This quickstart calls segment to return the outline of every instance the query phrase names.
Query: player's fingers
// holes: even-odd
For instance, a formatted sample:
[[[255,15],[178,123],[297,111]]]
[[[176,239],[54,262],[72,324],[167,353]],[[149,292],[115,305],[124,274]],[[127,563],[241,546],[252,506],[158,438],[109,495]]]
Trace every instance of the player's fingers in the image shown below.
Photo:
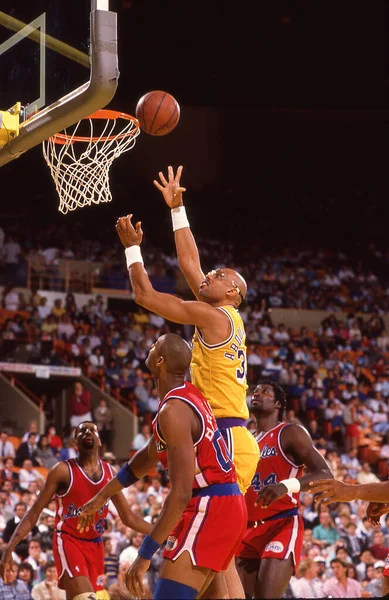
[[[186,192],[186,188],[182,187],[179,187],[177,190],[177,192],[181,193]]]
[[[168,169],[168,177],[169,183],[175,182],[174,181],[174,174],[172,166],[169,166]]]
[[[142,225],[141,221],[138,221],[136,224],[136,232],[143,235],[143,231],[141,225]]]
[[[177,170],[176,174],[175,181],[179,183],[181,176],[183,168],[183,167],[184,166],[180,165]]]
[[[168,184],[168,182],[165,178],[162,172],[159,172],[159,176],[161,181],[164,187],[165,185],[165,188]]]
[[[156,187],[157,187],[159,191],[163,192],[164,190],[164,188],[158,181],[154,180],[153,182]]]

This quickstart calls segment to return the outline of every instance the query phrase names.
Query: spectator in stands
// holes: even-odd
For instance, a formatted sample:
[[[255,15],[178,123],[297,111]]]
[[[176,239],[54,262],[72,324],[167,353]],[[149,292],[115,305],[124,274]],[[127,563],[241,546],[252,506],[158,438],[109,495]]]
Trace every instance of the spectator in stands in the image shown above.
[[[44,566],[44,579],[33,587],[31,594],[32,600],[66,600],[66,591],[58,589],[58,573],[54,561],[48,560]]]
[[[34,433],[30,433],[26,442],[22,442],[16,452],[15,459],[15,466],[20,467],[24,466],[24,462],[29,459],[35,467],[40,465],[36,459],[37,445],[36,440],[38,436]]]
[[[14,285],[5,286],[2,295],[4,309],[10,311],[15,311],[19,310],[20,306],[20,302],[19,295],[15,290]]]
[[[75,332],[75,328],[73,324],[69,315],[65,313],[59,320],[59,323],[57,329],[57,334],[58,338],[67,341],[71,339]]]
[[[99,399],[99,404],[94,411],[94,422],[96,423],[99,433],[100,438],[102,445],[102,453],[106,452],[107,450],[111,450],[113,429],[113,418],[112,413],[107,404],[107,400],[103,397]]]
[[[82,383],[80,381],[76,381],[74,385],[74,391],[70,398],[69,412],[70,418],[70,423],[72,427],[77,427],[82,421],[92,421],[90,392],[88,390],[84,390]]]
[[[337,598],[357,598],[362,596],[362,585],[354,579],[347,577],[348,564],[339,558],[335,558],[331,560],[331,567],[334,576],[323,584],[323,591],[327,597],[329,596]]]
[[[339,534],[328,510],[321,510],[319,517],[319,524],[313,528],[313,538],[314,544],[318,545],[321,550],[322,550],[335,543],[339,538]]]
[[[359,576],[359,580],[362,581],[365,579],[367,572],[369,566],[373,567],[375,561],[374,557],[369,549],[365,548],[361,553],[359,557],[359,561],[356,567],[357,572]]]
[[[374,530],[372,536],[372,543],[368,548],[371,552],[373,556],[376,560],[381,560],[385,561],[387,556],[389,552],[389,548],[384,544],[384,533],[380,530]]]
[[[50,447],[54,450],[55,454],[59,454],[58,453],[61,449],[63,445],[63,442],[61,437],[57,434],[56,429],[54,425],[50,425],[47,430],[47,436],[49,443]]]
[[[372,483],[376,483],[380,481],[376,474],[372,472],[371,466],[369,462],[364,462],[362,465],[362,470],[358,473],[357,477],[357,481],[359,484]]]
[[[39,442],[38,424],[36,420],[30,420],[28,430],[24,433],[22,438],[21,441],[23,442],[27,442],[30,433],[34,433],[36,436],[36,440],[34,441]]]
[[[345,525],[346,532],[342,539],[345,544],[345,548],[355,564],[359,563],[359,560],[361,553],[364,549],[365,545],[365,541],[360,537],[356,535],[356,522],[350,521]]]
[[[0,479],[3,483],[8,481],[11,483],[11,487],[13,491],[17,491],[19,488],[19,477],[18,473],[14,471],[14,462],[13,458],[7,458],[4,462],[4,468],[0,472]]]
[[[18,524],[24,516],[27,509],[27,505],[23,502],[18,502],[15,507],[15,516],[8,520],[5,528],[3,534],[3,539],[4,543],[8,543]],[[38,532],[38,528],[35,526],[32,531],[32,535],[36,535]],[[24,541],[16,546],[15,552],[17,552],[20,545],[25,543]]]
[[[15,459],[15,451],[13,443],[9,439],[8,432],[3,429],[0,432],[0,460],[3,466],[8,458]]]
[[[369,587],[370,592],[372,597],[378,598],[382,597],[382,585],[383,581],[382,581],[384,574],[385,563],[383,560],[379,560],[374,563],[374,576]]]
[[[19,484],[21,490],[28,490],[30,483],[39,480],[44,481],[45,478],[37,470],[33,468],[33,463],[31,459],[25,459],[22,467],[19,472]],[[35,466],[39,466],[38,462]]]
[[[47,435],[42,435],[39,440],[37,446],[36,459],[41,466],[49,469],[53,466],[58,462],[53,448],[49,445],[49,441]]]
[[[134,438],[131,445],[133,450],[138,450],[145,446],[145,445],[151,437],[151,433],[150,426],[146,424],[141,425],[141,430]]]
[[[358,473],[363,469],[357,457],[358,452],[358,448],[353,447],[349,449],[347,453],[341,455],[340,460],[341,465],[344,465],[348,470],[350,476],[353,480],[357,480]]]
[[[71,436],[65,440],[64,443],[63,447],[60,451],[58,457],[58,461],[62,461],[67,460],[74,458],[77,458],[78,454],[77,447],[76,448],[75,437]]]
[[[51,311],[57,322],[66,314],[66,310],[64,306],[62,304],[62,298],[58,298],[54,300],[54,304]]]
[[[51,310],[47,303],[47,297],[43,296],[42,295],[40,302],[40,303],[37,308],[40,320],[42,321],[48,317],[51,312]]]
[[[318,566],[316,562],[308,557],[300,561],[297,568],[297,578],[291,585],[293,593],[296,598],[323,598],[325,596],[317,579]]]
[[[14,563],[5,570],[4,578],[4,582],[0,577],[0,598],[3,600],[10,600],[14,599],[21,600],[30,600],[31,598],[30,593],[25,583],[17,578],[18,572],[18,567],[16,563]]]
[[[141,533],[135,531],[130,534],[130,545],[121,552],[119,556],[119,562],[120,564],[124,562],[132,564],[138,555],[138,551],[142,543],[144,536],[145,535]]]
[[[34,570],[34,583],[38,582],[43,580],[44,574],[44,567],[46,563],[47,559],[47,554],[43,551],[41,546],[41,542],[38,536],[35,536],[30,539],[28,546],[28,555],[26,561],[31,565]]]
[[[34,582],[35,575],[34,570],[32,566],[29,562],[24,561],[18,564],[18,580],[23,581],[27,587],[31,594],[32,587]]]
[[[112,542],[110,537],[106,536],[103,538],[104,546],[104,571],[107,576],[106,586],[107,588],[111,585],[118,582],[119,560],[117,554],[112,552]]]

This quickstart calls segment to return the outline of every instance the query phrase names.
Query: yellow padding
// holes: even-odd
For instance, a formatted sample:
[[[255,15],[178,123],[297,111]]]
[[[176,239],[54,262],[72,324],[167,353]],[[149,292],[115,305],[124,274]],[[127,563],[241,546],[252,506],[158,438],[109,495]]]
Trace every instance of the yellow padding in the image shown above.
[[[77,595],[78,596],[73,597],[73,600],[97,600],[97,597],[95,592],[86,592],[82,593]]]
[[[110,600],[110,596],[107,590],[100,590],[96,592],[96,596],[98,600]]]

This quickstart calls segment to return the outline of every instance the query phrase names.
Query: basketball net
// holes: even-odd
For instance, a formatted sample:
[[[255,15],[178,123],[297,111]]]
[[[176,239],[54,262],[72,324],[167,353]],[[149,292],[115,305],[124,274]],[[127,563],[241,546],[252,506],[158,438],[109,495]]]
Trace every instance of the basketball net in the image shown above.
[[[70,128],[49,138],[43,142],[43,155],[50,169],[60,200],[59,211],[65,214],[78,208],[111,201],[112,197],[109,181],[109,174],[113,161],[122,154],[132,149],[140,132],[138,120],[127,114],[109,110],[100,110],[81,120]]]

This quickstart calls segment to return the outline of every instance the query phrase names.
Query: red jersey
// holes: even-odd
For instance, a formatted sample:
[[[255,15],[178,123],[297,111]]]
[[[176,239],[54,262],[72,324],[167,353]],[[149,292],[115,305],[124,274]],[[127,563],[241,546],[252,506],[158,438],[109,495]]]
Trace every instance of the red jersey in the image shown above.
[[[70,483],[67,492],[62,495],[55,494],[56,504],[56,516],[55,527],[57,531],[70,534],[76,537],[84,539],[94,539],[103,535],[105,521],[108,511],[108,503],[99,509],[95,515],[94,526],[81,534],[77,529],[78,521],[83,505],[87,502],[109,482],[113,478],[113,474],[110,465],[104,461],[100,460],[100,464],[102,469],[102,474],[100,480],[95,483],[88,477],[79,464],[77,458],[64,461],[68,466],[70,474]]]
[[[259,521],[269,517],[282,511],[300,507],[300,494],[287,494],[275,502],[268,509],[263,509],[261,506],[255,507],[254,503],[261,488],[265,485],[278,483],[284,479],[295,478],[299,478],[302,474],[304,465],[295,465],[287,458],[282,449],[280,440],[282,430],[289,425],[286,423],[280,423],[265,433],[259,434],[256,438],[260,451],[260,459],[258,463],[256,472],[248,489],[245,496],[249,521]]]
[[[214,484],[233,483],[237,481],[235,469],[230,456],[225,442],[218,428],[210,406],[198,389],[189,382],[185,382],[182,386],[172,389],[159,404],[158,410],[152,424],[154,436],[156,440],[159,459],[165,469],[167,469],[167,446],[158,425],[158,416],[161,409],[167,401],[174,398],[181,400],[190,406],[199,418],[201,423],[201,431],[198,441],[194,444],[196,460],[193,488],[203,488]]]

